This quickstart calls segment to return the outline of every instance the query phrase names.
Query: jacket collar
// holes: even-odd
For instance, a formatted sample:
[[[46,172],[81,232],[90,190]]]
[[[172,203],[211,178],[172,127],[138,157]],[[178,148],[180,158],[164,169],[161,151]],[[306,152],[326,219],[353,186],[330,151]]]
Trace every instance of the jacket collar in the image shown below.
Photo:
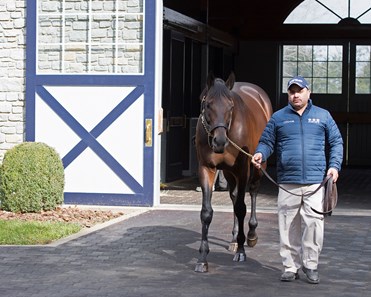
[[[307,106],[303,113],[303,114],[308,111],[310,110],[313,105],[312,99],[309,99],[308,102]],[[294,112],[296,113],[296,111],[289,102],[288,105],[288,107]]]

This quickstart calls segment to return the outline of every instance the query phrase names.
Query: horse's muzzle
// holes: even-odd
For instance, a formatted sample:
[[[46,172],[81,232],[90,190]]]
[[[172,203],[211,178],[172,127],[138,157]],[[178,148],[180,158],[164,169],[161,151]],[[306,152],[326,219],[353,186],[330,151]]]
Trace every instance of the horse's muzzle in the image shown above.
[[[219,128],[214,129],[211,143],[211,147],[214,153],[220,154],[224,153],[225,148],[228,144],[227,129],[223,126],[217,127]]]

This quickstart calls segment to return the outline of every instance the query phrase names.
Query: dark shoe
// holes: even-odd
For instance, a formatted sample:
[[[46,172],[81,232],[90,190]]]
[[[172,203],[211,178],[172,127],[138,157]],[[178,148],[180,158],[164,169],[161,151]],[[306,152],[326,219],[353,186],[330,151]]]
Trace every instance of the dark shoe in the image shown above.
[[[317,270],[315,269],[307,269],[307,268],[303,266],[302,269],[303,271],[306,275],[308,282],[312,284],[318,284],[320,280],[319,279],[319,275]]]
[[[228,187],[224,187],[216,186],[215,189],[215,191],[223,192],[224,191],[228,191]]]
[[[281,281],[288,282],[295,281],[293,280],[299,279],[299,274],[297,273],[292,272],[288,271],[284,272],[281,276]]]

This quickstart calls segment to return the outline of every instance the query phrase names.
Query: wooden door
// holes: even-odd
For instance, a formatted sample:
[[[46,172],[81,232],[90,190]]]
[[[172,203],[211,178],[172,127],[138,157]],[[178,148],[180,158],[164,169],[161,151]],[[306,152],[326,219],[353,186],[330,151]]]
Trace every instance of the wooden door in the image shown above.
[[[59,153],[64,164],[66,181],[64,203],[70,204],[136,205],[147,206],[153,205],[154,157],[155,140],[153,136],[155,91],[156,1],[139,0],[135,2],[136,7],[121,5],[118,0],[111,1],[114,5],[100,6],[92,1],[86,1],[85,5],[80,5],[66,1],[54,1],[56,5],[46,5],[45,1],[27,1],[27,59],[26,98],[26,140],[44,142],[55,148]]]

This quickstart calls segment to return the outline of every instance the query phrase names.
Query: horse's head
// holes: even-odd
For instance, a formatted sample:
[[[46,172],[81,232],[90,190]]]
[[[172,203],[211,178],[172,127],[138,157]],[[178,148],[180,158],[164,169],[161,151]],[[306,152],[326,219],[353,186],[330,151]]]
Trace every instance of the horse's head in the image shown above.
[[[230,128],[232,120],[232,113],[234,105],[231,90],[234,84],[235,80],[234,74],[232,72],[231,74],[226,82],[219,78],[214,78],[213,74],[209,74],[206,87],[201,95],[201,119],[204,127],[209,136],[209,142],[210,146],[215,153],[223,153],[228,141],[227,133]]]

